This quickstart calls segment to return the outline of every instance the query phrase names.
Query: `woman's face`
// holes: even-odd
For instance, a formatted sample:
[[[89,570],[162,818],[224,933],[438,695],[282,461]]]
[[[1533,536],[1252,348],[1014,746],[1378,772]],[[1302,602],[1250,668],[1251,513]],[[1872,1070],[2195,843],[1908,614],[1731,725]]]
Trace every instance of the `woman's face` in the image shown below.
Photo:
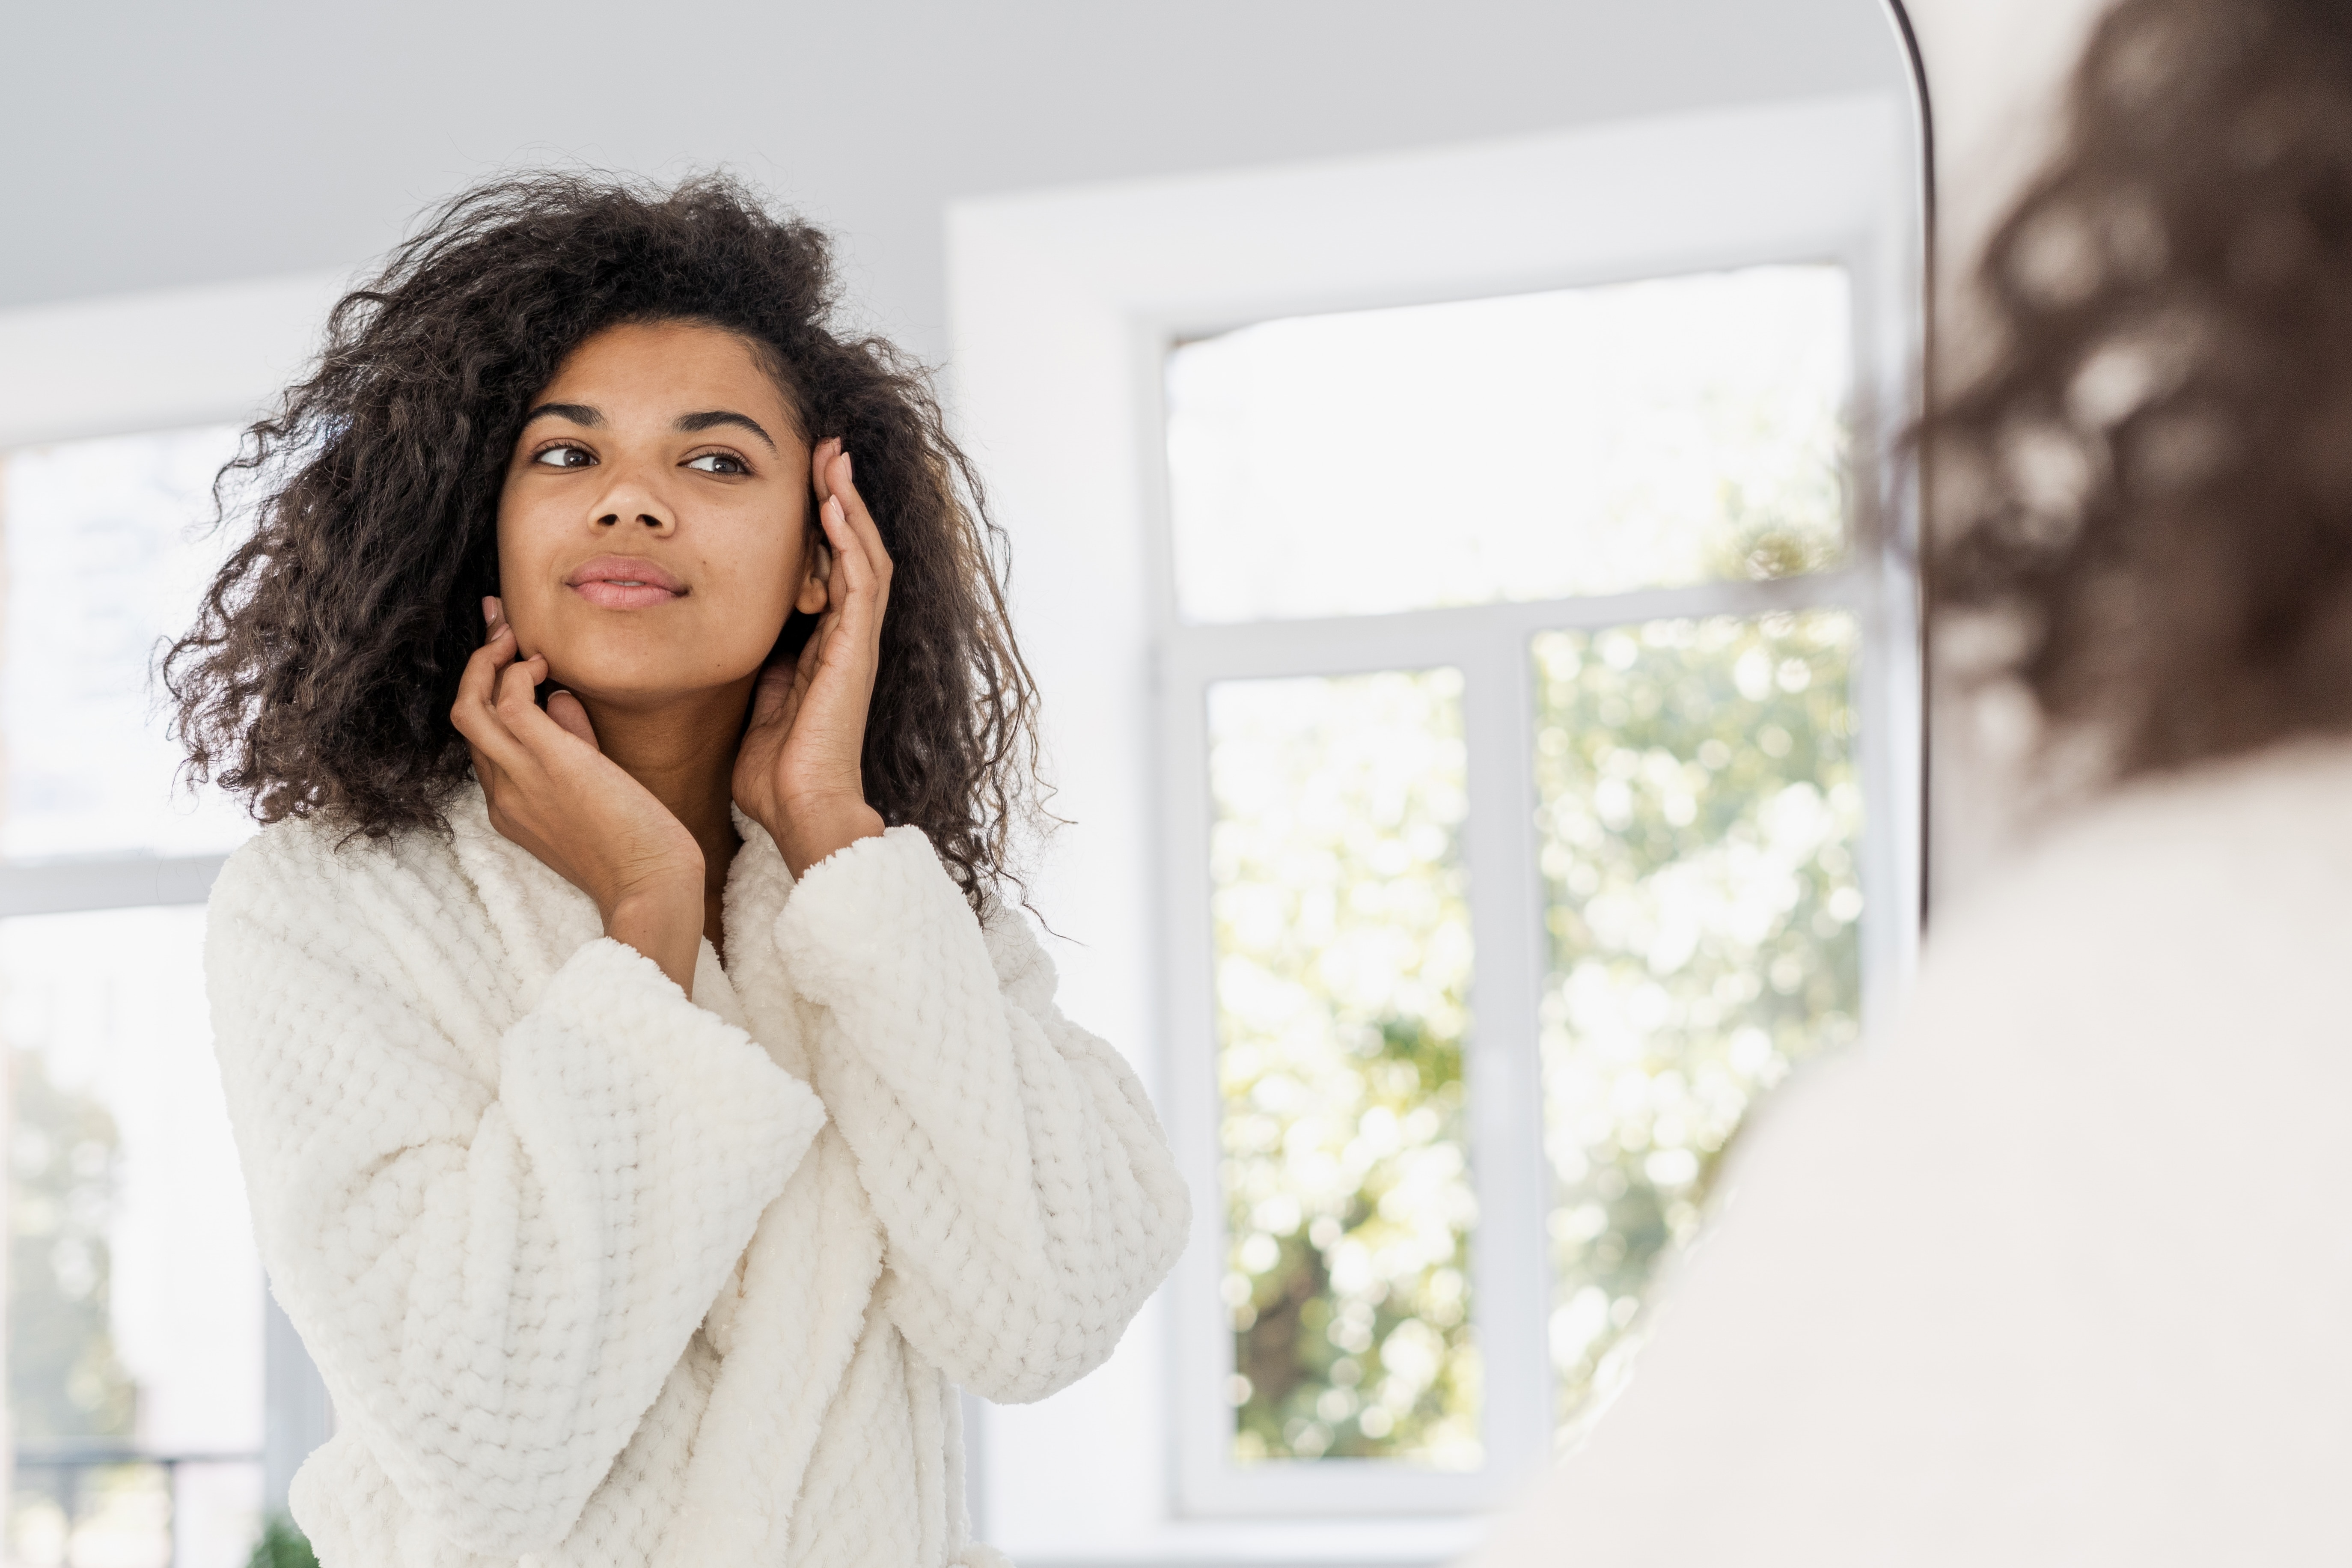
[[[533,400],[508,468],[497,519],[501,595],[522,652],[546,656],[551,678],[593,705],[643,707],[753,679],[793,608],[821,610],[825,596],[808,511],[812,455],[782,392],[740,337],[703,324],[661,322],[612,326],[581,343]]]

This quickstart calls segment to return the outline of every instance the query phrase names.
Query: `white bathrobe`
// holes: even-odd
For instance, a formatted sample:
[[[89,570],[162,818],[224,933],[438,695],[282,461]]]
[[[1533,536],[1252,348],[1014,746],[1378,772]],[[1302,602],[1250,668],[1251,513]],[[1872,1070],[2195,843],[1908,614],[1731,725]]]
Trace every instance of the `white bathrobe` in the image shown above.
[[[839,851],[795,885],[770,837],[749,821],[725,890],[728,968],[703,944],[691,1000],[637,952],[603,937],[593,901],[489,825],[479,790],[468,785],[449,809],[454,833],[349,843],[331,826],[279,824],[232,856],[212,896],[207,979],[227,1098],[273,1289],[316,1360],[337,1408],[338,1432],[299,1472],[291,1505],[326,1568],[483,1568],[489,1564],[919,1567],[1002,1560],[967,1539],[957,1387],[1014,1402],[1047,1396],[1100,1364],[1185,1242],[1189,1203],[1145,1094],[1121,1057],[1055,1010],[1051,965],[1017,912],[977,920],[920,831],[904,826]]]
[[[2352,1563],[2352,744],[2301,745],[2131,788],[2074,821],[1995,883],[1936,920],[1906,1029],[1881,1048],[1801,1074],[1736,1158],[1736,1193],[1664,1296],[1664,1312],[1617,1407],[1475,1562],[1476,1568],[2058,1568],[2112,1563],[2145,1568]]]

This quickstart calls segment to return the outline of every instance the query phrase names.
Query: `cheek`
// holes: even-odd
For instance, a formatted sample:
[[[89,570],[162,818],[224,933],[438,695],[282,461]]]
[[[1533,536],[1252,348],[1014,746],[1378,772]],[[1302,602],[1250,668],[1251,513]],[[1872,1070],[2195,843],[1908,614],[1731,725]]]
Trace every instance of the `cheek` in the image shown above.
[[[555,542],[553,530],[526,504],[518,503],[510,488],[500,499],[497,521],[498,591],[508,614],[526,643],[535,629],[545,629],[549,609],[551,571],[548,564]]]
[[[761,529],[735,539],[713,542],[716,547],[705,560],[699,580],[706,586],[697,595],[707,601],[701,627],[715,644],[726,647],[729,663],[764,658],[793,608],[800,552],[778,548],[772,530]]]

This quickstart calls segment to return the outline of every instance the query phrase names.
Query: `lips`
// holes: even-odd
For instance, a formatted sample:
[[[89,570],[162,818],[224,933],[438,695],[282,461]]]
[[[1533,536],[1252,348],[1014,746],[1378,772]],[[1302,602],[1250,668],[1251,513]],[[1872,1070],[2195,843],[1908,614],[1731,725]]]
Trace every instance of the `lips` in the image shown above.
[[[609,609],[635,609],[672,603],[688,592],[682,583],[651,561],[636,557],[608,555],[592,559],[574,570],[565,580],[566,585],[589,603]]]

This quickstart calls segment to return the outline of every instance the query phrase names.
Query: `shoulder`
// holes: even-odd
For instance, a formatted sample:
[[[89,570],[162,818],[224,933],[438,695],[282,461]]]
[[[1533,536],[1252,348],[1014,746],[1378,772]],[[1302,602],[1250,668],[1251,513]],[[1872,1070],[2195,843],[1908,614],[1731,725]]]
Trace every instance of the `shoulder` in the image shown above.
[[[1811,1067],[1768,1101],[1731,1169],[1811,1173],[1811,1210],[1885,1203],[1918,1184],[1851,1182],[1854,1170],[1976,1171],[1990,1151],[2007,1180],[2034,1170],[2080,1184],[2086,1157],[2104,1180],[2150,1181],[2147,1166],[2213,1135],[2198,1125],[2227,1106],[2250,1127],[2268,1124],[2250,1105],[2282,1080],[2352,1089],[2352,1065],[2339,1049],[2336,973],[2352,943],[2352,747],[2331,753],[2294,750],[2137,784],[2084,807],[1933,921],[1917,982],[1895,1032],[1841,1059]]]
[[[429,918],[455,900],[472,902],[450,835],[424,827],[373,838],[325,816],[282,820],[268,826],[228,856],[211,891],[209,907],[215,924],[314,931]]]
[[[2116,1497],[2188,1447],[2129,1395],[2181,1344],[2161,1398],[2210,1432],[2264,1431],[2236,1415],[2242,1392],[2319,1377],[2350,1378],[2326,1306],[2233,1336],[2247,1302],[2352,1300],[2352,1272],[2313,1267],[2330,1195],[2352,1182],[2352,1153],[2336,1128],[2352,1083],[2336,978],[2352,931],[2352,749],[2305,746],[2135,784],[2085,807],[1936,921],[1906,1025],[1894,1037],[1804,1072],[1762,1105],[1718,1181],[1723,1205],[1676,1279],[1657,1336],[1603,1443],[1586,1449],[1549,1520],[1598,1521],[1604,1544],[1653,1522],[1679,1478],[1706,1477],[1727,1518],[1750,1531],[1812,1527],[1822,1476],[1867,1475],[1888,1541],[1918,1530],[1919,1509],[2040,1481],[2089,1455],[2125,1455]],[[1971,1468],[1985,1484],[1954,1492],[1948,1477]],[[2229,1267],[2216,1268],[2209,1237],[2227,1237]]]
[[[1035,918],[1025,905],[1006,903],[1004,889],[992,889],[983,900],[979,921],[992,966],[1003,991],[1033,1011],[1051,1004],[1056,986],[1056,972],[1037,934]]]
[[[2106,1017],[2184,998],[2216,996],[2264,975],[2322,973],[2352,941],[2352,744],[2305,742],[2135,784],[2072,814],[1932,922],[1918,1001],[1948,1007],[1976,1002],[2020,1016],[2062,1017],[2088,1006]]]

